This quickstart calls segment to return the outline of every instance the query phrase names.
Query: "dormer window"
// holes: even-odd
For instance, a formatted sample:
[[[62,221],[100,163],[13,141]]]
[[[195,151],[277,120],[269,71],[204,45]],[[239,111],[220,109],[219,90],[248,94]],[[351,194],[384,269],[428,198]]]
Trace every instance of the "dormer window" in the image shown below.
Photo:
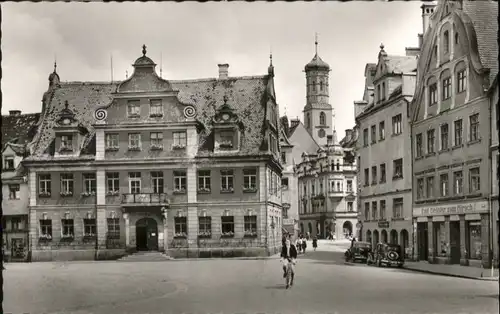
[[[13,170],[15,169],[14,158],[15,157],[7,156],[9,157],[4,157],[4,170]]]
[[[163,110],[162,101],[160,100],[151,100],[150,103],[150,117],[162,117],[163,115]]]
[[[234,134],[232,131],[221,131],[220,134],[220,140],[219,147],[222,148],[229,149],[233,148],[233,144]]]
[[[128,105],[127,109],[128,117],[140,117],[140,102],[137,100],[130,100],[132,101],[128,101]]]
[[[63,151],[72,151],[73,149],[73,136],[71,135],[62,135],[61,138],[61,143],[60,150]]]
[[[240,137],[240,131],[243,125],[234,111],[228,103],[228,97],[224,95],[224,104],[216,111],[216,115],[213,119],[213,124],[215,136],[215,141],[214,150],[238,150],[239,146]]]

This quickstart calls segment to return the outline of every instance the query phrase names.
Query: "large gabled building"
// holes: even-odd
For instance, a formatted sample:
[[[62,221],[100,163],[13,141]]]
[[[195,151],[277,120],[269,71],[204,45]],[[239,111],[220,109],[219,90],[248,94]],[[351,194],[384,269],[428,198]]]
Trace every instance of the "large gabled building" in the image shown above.
[[[494,1],[464,1],[440,1],[434,11],[424,4],[423,11],[429,15],[423,42],[422,53],[418,63],[417,86],[412,106],[413,174],[413,203],[414,229],[416,233],[417,259],[436,263],[457,264],[484,267],[491,267],[494,225],[490,192],[492,171],[490,157],[490,99],[487,93],[498,72],[498,3]]]
[[[23,114],[18,110],[11,110],[8,115],[2,115],[2,171],[1,175],[2,185],[2,214],[3,254],[4,260],[9,262],[29,260],[28,223],[28,204],[29,196],[26,170],[23,166],[21,162],[27,155],[26,145],[31,139],[36,130],[37,124],[40,117],[40,113]]]
[[[229,77],[227,64],[219,64],[219,78],[176,81],[165,80],[156,74],[154,62],[148,57],[144,46],[142,55],[134,62],[134,74],[122,82],[62,82],[55,70],[49,77],[49,87],[44,96],[42,116],[38,131],[30,145],[31,156],[23,161],[28,170],[29,186],[30,229],[29,236],[33,260],[108,259],[140,250],[165,252],[172,257],[187,257],[267,255],[276,253],[281,247],[282,214],[280,186],[282,169],[279,142],[280,125],[273,80],[275,68],[270,64],[267,76]]]

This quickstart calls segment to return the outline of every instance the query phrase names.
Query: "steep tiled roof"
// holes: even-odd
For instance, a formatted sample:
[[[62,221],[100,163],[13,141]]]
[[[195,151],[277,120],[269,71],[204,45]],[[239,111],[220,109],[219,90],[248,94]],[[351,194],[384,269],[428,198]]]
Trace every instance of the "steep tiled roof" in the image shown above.
[[[389,99],[393,98],[401,94],[402,92],[402,84],[401,84],[397,86],[391,93],[389,97]]]
[[[32,114],[10,115],[2,115],[2,124],[1,128],[2,132],[2,150],[7,142],[14,142],[18,144],[25,144],[31,140],[30,130],[35,126],[39,119],[41,113],[30,113]]]
[[[170,81],[174,89],[180,90],[178,96],[180,101],[195,104],[198,113],[197,120],[201,122],[206,129],[200,136],[200,146],[208,140],[212,129],[211,119],[214,117],[216,109],[222,106],[224,102],[223,98],[226,94],[228,98],[228,103],[235,112],[245,127],[242,133],[240,150],[236,155],[256,154],[260,154],[260,146],[263,140],[264,135],[262,131],[265,115],[265,105],[267,101],[266,87],[270,76],[231,77],[224,80],[212,79],[177,81]],[[208,149],[201,149],[198,155],[203,156],[212,155]]]
[[[26,151],[26,145],[24,144],[18,144],[10,143],[6,143],[5,147],[4,145],[4,150],[8,147],[9,147],[14,151],[16,155],[20,156],[24,156],[24,155]]]
[[[463,1],[463,10],[469,17],[473,25],[476,35],[479,55],[483,66],[490,69],[490,84],[492,84],[496,75],[498,72],[498,56],[499,52],[498,47],[498,2],[490,1]]]
[[[200,146],[210,141],[212,126],[211,119],[215,114],[215,110],[224,104],[223,98],[226,94],[228,98],[228,102],[243,123],[244,127],[241,140],[241,149],[237,154],[241,155],[250,154],[260,154],[259,148],[264,136],[262,132],[265,114],[266,88],[270,76],[240,77],[231,77],[225,80],[207,79],[176,81],[168,81],[174,90],[179,90],[178,98],[182,102],[195,105],[198,113],[197,118],[203,125],[205,129],[200,136]],[[60,112],[64,107],[64,101],[68,101],[70,109],[75,113],[75,118],[90,131],[86,138],[84,148],[92,142],[95,132],[92,126],[94,122],[94,111],[98,108],[108,105],[112,99],[111,93],[115,92],[120,82],[109,83],[91,82],[71,82],[62,84],[54,89],[51,100],[47,105],[42,124],[33,142],[33,155],[43,155],[49,147],[54,138],[54,132],[53,128]],[[199,154],[203,156],[212,154],[206,149],[200,149]]]
[[[385,57],[386,64],[387,68],[387,72],[390,73],[400,74],[414,71],[417,67],[417,58],[414,56],[395,56],[391,55]]]

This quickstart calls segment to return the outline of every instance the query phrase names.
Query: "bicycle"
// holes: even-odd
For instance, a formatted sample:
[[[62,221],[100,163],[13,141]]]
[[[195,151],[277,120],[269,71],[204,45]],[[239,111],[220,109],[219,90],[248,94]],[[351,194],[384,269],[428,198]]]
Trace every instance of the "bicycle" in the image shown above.
[[[293,285],[293,281],[294,277],[293,269],[292,267],[294,263],[293,262],[290,258],[287,258],[286,273],[285,279],[286,289],[287,289]]]

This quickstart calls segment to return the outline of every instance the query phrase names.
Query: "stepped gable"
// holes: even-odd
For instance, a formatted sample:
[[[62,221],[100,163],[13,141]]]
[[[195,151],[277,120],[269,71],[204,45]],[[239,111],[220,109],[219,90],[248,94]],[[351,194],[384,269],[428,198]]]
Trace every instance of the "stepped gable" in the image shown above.
[[[2,131],[2,150],[5,146],[9,142],[13,143],[18,144],[24,147],[24,145],[31,141],[32,137],[31,131],[35,128],[38,121],[40,117],[40,113],[29,113],[31,114],[9,115],[2,115],[1,121],[2,123],[1,129]]]
[[[227,95],[229,104],[235,111],[244,126],[242,134],[242,146],[237,155],[261,154],[259,148],[264,138],[263,134],[265,115],[265,105],[268,100],[266,89],[271,76],[231,77],[225,80],[209,79],[168,81],[174,90],[179,90],[178,98],[181,102],[194,105],[198,113],[197,118],[204,128],[200,135],[200,156],[207,156],[213,154],[209,149],[209,143],[211,139],[212,119],[217,109],[223,105],[223,96]],[[92,125],[95,121],[94,114],[96,109],[108,106],[112,100],[112,94],[121,82],[71,82],[65,83],[61,82],[51,93],[52,97],[46,105],[43,119],[33,142],[33,159],[47,159],[47,152],[55,138],[54,127],[66,100],[70,104],[76,118],[89,132],[86,137],[82,152],[93,151],[89,146],[95,143],[94,139],[95,131]]]

